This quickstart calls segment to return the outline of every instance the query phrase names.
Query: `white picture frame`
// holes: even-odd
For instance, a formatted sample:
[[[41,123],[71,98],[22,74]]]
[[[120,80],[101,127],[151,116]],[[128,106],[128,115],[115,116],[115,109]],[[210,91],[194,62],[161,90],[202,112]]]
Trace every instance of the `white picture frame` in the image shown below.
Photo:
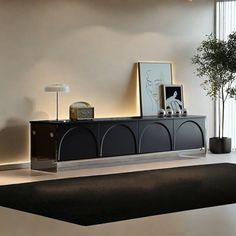
[[[141,116],[157,116],[158,112],[162,107],[162,89],[161,85],[166,84],[172,84],[172,64],[170,63],[154,62],[139,62],[138,64],[139,72],[140,102],[140,106]]]

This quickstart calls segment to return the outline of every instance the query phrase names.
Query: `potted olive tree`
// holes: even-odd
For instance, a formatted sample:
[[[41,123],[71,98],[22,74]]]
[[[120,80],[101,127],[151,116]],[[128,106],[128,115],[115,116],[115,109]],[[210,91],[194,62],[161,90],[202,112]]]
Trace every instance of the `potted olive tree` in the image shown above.
[[[212,34],[207,36],[207,39],[202,42],[199,48],[197,48],[197,53],[193,56],[192,61],[193,64],[196,65],[196,75],[204,80],[201,85],[208,95],[214,100],[218,102],[217,116],[219,121],[218,136],[210,138],[209,147],[211,152],[216,153],[227,153],[231,152],[231,138],[225,137],[224,136],[225,104],[226,100],[230,97],[232,98],[236,98],[236,82],[235,84],[236,76],[236,32],[234,32],[229,35],[227,40],[222,40],[218,39]]]

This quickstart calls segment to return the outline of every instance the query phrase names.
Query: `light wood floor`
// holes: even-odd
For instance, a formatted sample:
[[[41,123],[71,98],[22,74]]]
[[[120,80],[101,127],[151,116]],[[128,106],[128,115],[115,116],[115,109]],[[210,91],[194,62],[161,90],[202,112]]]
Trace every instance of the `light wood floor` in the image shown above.
[[[210,235],[225,236],[236,236],[236,226],[235,222],[236,216],[236,204],[227,205],[168,214],[161,215],[117,222],[86,227],[68,223],[14,210],[0,207],[0,235],[7,236],[11,235],[24,236],[30,235],[35,236],[47,235],[64,236],[118,236],[154,236],[158,235],[163,236],[206,236]],[[79,176],[95,175],[143,170],[152,169],[167,168],[179,166],[184,166],[206,164],[221,163],[225,162],[236,163],[236,153],[230,153],[232,154],[218,155],[207,154],[205,157],[194,158],[193,156],[185,157],[182,156],[179,160],[169,158],[167,162],[160,159],[140,163],[132,161],[125,165],[119,164],[112,166],[104,166],[93,168],[80,168],[76,170],[66,170],[55,173],[49,173],[36,171],[32,171],[28,169],[5,171],[0,171],[0,185],[19,183],[43,180]]]
[[[121,157],[124,162],[120,161],[113,164],[106,165],[106,161],[102,164],[98,164],[95,166],[90,163],[86,166],[82,161],[82,168],[78,163],[78,168],[72,169],[67,169],[53,173],[48,172],[36,171],[28,169],[8,170],[4,171],[0,171],[0,185],[1,185],[30,182],[34,181],[47,180],[53,179],[75,177],[80,176],[99,175],[116,173],[138,171],[154,169],[168,168],[181,166],[185,166],[206,164],[221,163],[225,162],[236,163],[236,153],[229,153],[231,154],[217,155],[209,154],[193,155],[195,154],[187,155],[181,155],[178,157],[174,156],[165,158],[159,156],[155,157],[155,154],[151,154],[152,159],[149,155],[139,156],[140,160],[136,162],[136,159],[128,157],[125,159],[127,157]]]

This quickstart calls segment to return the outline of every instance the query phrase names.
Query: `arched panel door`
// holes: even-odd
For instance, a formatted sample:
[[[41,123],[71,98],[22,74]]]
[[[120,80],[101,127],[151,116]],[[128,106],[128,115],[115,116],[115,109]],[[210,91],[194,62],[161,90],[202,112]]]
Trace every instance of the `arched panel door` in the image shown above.
[[[205,121],[199,120],[200,121],[195,120],[195,121],[190,120],[180,122],[176,122],[175,127],[175,150],[193,149],[197,149],[202,148],[205,146],[204,129],[202,126],[204,122]]]
[[[93,133],[88,127],[73,127],[75,128],[70,128],[63,136],[59,145],[58,153],[58,157],[59,161],[77,160],[90,158],[94,158],[98,157],[98,146],[97,141],[94,134]]]
[[[140,153],[144,153],[159,152],[168,151],[172,150],[172,140],[171,133],[169,129],[171,124],[170,123],[169,127],[162,123],[156,122],[154,123],[148,124],[147,123],[145,127],[143,127],[143,131],[141,132],[139,144],[139,149]]]
[[[114,156],[127,155],[136,154],[137,147],[136,142],[135,133],[132,129],[132,128],[127,125],[123,124],[113,124],[109,127],[106,125],[102,128],[103,132],[101,144],[101,156],[104,157]]]

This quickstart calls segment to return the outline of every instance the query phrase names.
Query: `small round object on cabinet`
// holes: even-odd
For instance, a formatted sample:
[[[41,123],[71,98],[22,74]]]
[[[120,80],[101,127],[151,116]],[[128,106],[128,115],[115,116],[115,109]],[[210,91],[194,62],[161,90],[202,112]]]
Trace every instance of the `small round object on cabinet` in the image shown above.
[[[181,111],[182,110],[178,109],[174,111],[174,116],[179,117],[181,115]]]
[[[187,109],[185,107],[182,111],[182,116],[187,116],[188,114]]]
[[[166,109],[166,116],[168,117],[172,117],[173,113],[173,110],[171,108],[167,108],[169,109]]]
[[[166,113],[164,109],[160,109],[158,112],[158,117],[164,117]]]

